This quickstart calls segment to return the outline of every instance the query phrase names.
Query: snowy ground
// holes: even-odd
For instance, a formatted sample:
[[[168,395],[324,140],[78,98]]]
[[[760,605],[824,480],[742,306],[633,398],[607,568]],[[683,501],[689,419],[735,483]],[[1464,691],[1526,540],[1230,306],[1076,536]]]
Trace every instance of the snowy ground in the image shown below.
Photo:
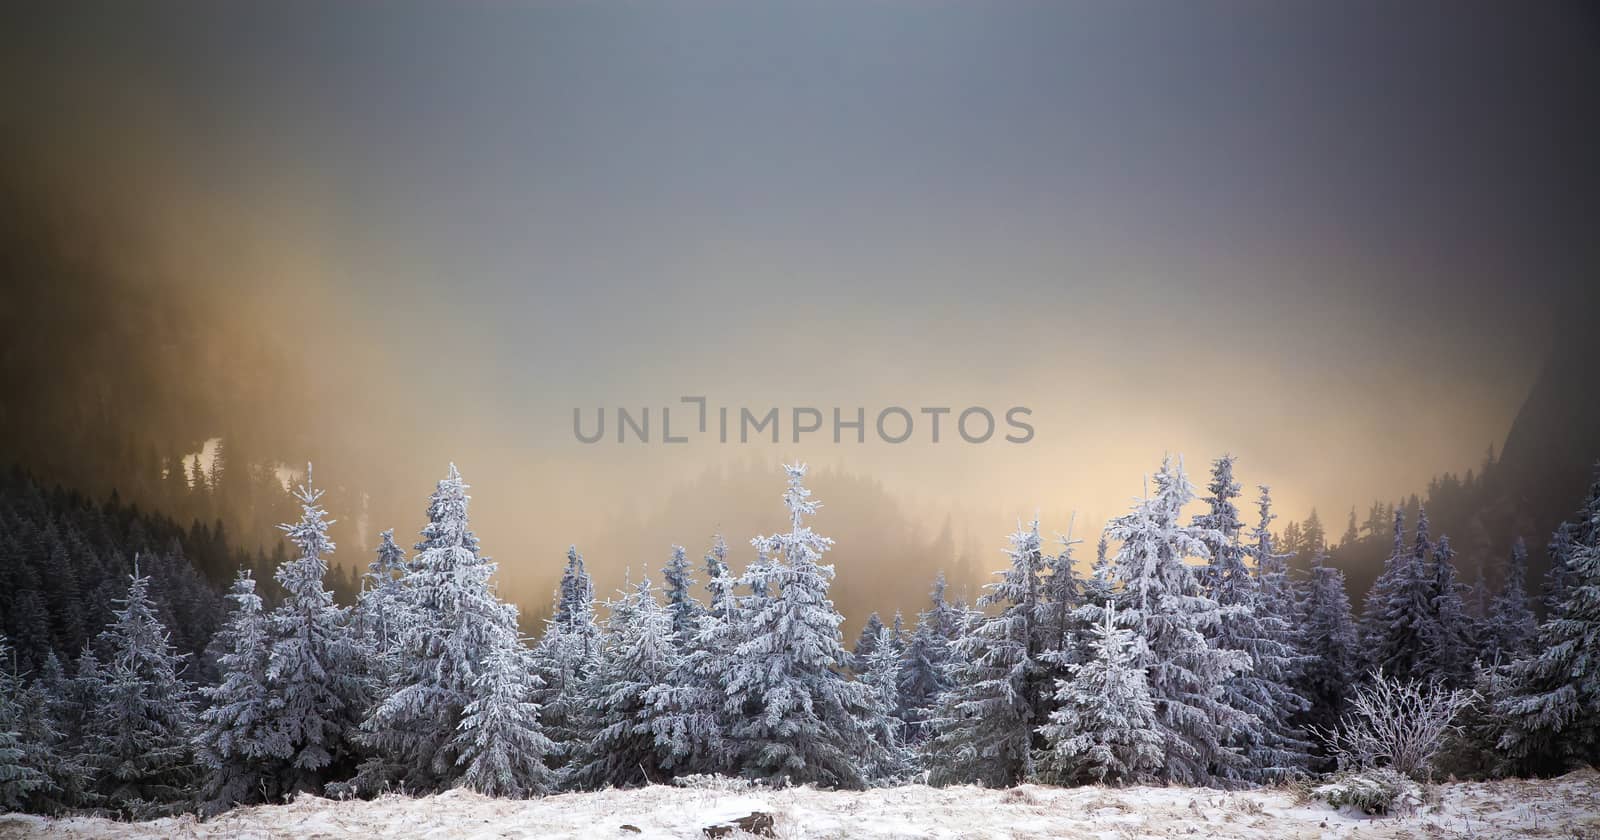
[[[459,790],[427,798],[386,797],[370,802],[337,802],[306,796],[292,804],[241,809],[203,823],[187,817],[132,824],[93,819],[49,820],[18,815],[0,816],[0,837],[271,838],[685,838],[702,837],[703,826],[758,810],[773,813],[779,838],[1171,838],[1455,838],[1600,838],[1600,773],[1584,771],[1553,780],[1440,785],[1415,815],[1378,819],[1334,811],[1316,802],[1299,802],[1287,791],[1222,792],[1181,788],[1063,789],[1029,786],[1003,791],[913,786],[856,793],[800,789],[739,793],[659,787],[554,796],[530,801],[493,800]]]

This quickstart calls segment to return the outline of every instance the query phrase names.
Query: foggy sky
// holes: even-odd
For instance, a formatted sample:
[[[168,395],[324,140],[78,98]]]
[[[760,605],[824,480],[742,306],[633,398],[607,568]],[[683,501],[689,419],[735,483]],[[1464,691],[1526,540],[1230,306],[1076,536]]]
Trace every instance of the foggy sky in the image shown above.
[[[162,240],[159,277],[171,294],[213,294],[308,365],[290,391],[318,397],[293,423],[305,449],[358,449],[349,481],[421,511],[430,484],[453,458],[475,486],[478,531],[508,570],[554,567],[564,546],[635,520],[710,466],[756,454],[773,462],[773,524],[781,525],[779,456],[870,475],[928,524],[955,510],[996,550],[1015,517],[1039,513],[1058,531],[1074,510],[1090,529],[1123,510],[1166,451],[1185,453],[1195,474],[1224,450],[1238,454],[1241,481],[1272,484],[1287,516],[1318,506],[1336,533],[1349,507],[1421,490],[1431,474],[1470,467],[1503,438],[1561,319],[1595,268],[1597,27],[1577,4],[1177,3],[549,4],[255,4],[11,6],[4,14],[5,138],[17,159],[47,163],[52,186]],[[571,409],[660,406],[695,393],[736,408],[939,406],[1032,407],[1033,442],[867,444],[627,446],[575,442]],[[659,534],[696,550],[707,533]]]

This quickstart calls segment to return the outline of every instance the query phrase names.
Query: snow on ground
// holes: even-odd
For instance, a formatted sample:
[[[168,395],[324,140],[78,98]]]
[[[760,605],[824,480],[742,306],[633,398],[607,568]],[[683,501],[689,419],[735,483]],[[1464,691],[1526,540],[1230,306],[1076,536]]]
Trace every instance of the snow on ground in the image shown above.
[[[291,804],[240,809],[202,823],[189,816],[132,824],[85,818],[54,820],[18,815],[0,816],[0,837],[124,838],[382,838],[697,838],[705,826],[759,810],[774,814],[778,838],[1147,838],[1271,838],[1567,838],[1600,836],[1600,773],[1590,770],[1547,781],[1509,781],[1440,785],[1415,815],[1380,819],[1335,811],[1282,790],[1228,792],[1183,788],[1071,789],[1025,786],[1009,790],[909,786],[856,793],[799,789],[733,792],[665,787],[567,794],[526,801],[490,799],[460,790],[423,798],[388,796],[368,802],[303,797]]]

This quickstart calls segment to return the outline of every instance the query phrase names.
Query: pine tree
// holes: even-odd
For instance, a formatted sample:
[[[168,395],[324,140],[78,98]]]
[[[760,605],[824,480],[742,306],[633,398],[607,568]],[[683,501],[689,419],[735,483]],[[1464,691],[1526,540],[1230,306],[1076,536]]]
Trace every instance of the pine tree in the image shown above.
[[[685,548],[674,545],[669,559],[662,572],[666,589],[667,607],[671,617],[673,639],[680,653],[687,648],[697,628],[697,618],[703,608],[693,596],[694,582],[691,568],[686,558]]]
[[[954,683],[933,719],[934,735],[926,750],[931,785],[978,782],[991,787],[1011,786],[1032,775],[1035,730],[1045,718],[1047,668],[1038,658],[1042,649],[1040,628],[1036,620],[1040,612],[1041,574],[1044,565],[1037,520],[1011,535],[1007,553],[1011,562],[998,581],[988,584],[980,605],[1001,608],[999,613],[985,619],[956,643],[957,664],[953,671]]]
[[[1372,667],[1386,675],[1400,680],[1427,679],[1424,634],[1432,615],[1431,592],[1433,584],[1426,572],[1425,562],[1430,547],[1425,510],[1419,514],[1415,548],[1407,550],[1403,541],[1403,511],[1397,507],[1394,514],[1394,540],[1393,549],[1382,572],[1366,598],[1361,627],[1362,643]]]
[[[1564,598],[1539,628],[1536,652],[1505,668],[1503,693],[1495,705],[1495,713],[1503,718],[1506,728],[1498,744],[1523,770],[1560,771],[1572,766],[1600,762],[1600,500],[1592,495],[1579,523],[1585,539],[1572,543]]]
[[[188,742],[194,712],[189,686],[179,677],[183,658],[171,650],[166,630],[157,618],[149,590],[149,577],[139,574],[136,565],[127,594],[98,642],[110,656],[87,723],[83,746],[89,770],[94,774],[96,803],[124,818],[145,819],[175,811],[185,804],[195,774]]]
[[[1101,784],[1135,784],[1155,779],[1165,753],[1145,670],[1138,664],[1149,657],[1138,634],[1118,626],[1115,604],[1107,602],[1092,630],[1091,659],[1069,665],[1069,676],[1056,682],[1057,707],[1040,731],[1048,745],[1037,763],[1040,780],[1058,785]]]
[[[580,788],[625,787],[660,781],[669,773],[658,747],[652,720],[657,711],[648,698],[649,690],[670,680],[676,668],[677,653],[672,626],[673,616],[657,602],[647,575],[637,587],[611,606],[598,665],[582,687],[585,700],[584,730],[588,733],[571,775],[572,782]]]
[[[327,556],[336,549],[326,532],[331,523],[320,503],[324,491],[313,488],[310,464],[304,481],[295,494],[303,509],[300,521],[279,526],[301,555],[280,567],[275,576],[284,593],[284,600],[268,615],[266,623],[271,640],[266,676],[271,687],[272,729],[288,752],[281,779],[286,790],[321,792],[329,773],[347,772],[355,750],[346,737],[352,734],[368,704],[362,670],[365,658],[349,626],[349,608],[337,605],[323,582],[328,570]]]
[[[1328,565],[1326,551],[1318,551],[1311,561],[1311,579],[1300,620],[1306,661],[1297,680],[1298,692],[1311,703],[1302,718],[1309,725],[1328,731],[1344,712],[1348,692],[1358,673],[1360,657],[1357,637],[1343,572]]]
[[[1526,588],[1527,550],[1523,540],[1519,537],[1514,544],[1506,569],[1502,589],[1491,598],[1478,656],[1485,663],[1491,665],[1507,664],[1532,652],[1533,644],[1538,632],[1538,625],[1530,606]]]
[[[533,696],[541,711],[541,722],[545,733],[558,747],[550,759],[551,766],[560,769],[579,755],[585,736],[582,719],[584,684],[597,664],[600,650],[600,630],[594,619],[593,586],[580,554],[573,545],[567,553],[567,564],[557,594],[556,608],[532,654],[533,668],[541,683]]]
[[[858,635],[850,656],[850,669],[859,675],[866,672],[868,660],[875,651],[881,634],[885,627],[878,613],[874,611],[868,617]]]
[[[814,532],[805,522],[819,507],[804,484],[805,464],[785,465],[789,480],[784,499],[790,515],[790,531],[751,540],[759,555],[742,578],[751,593],[740,611],[749,628],[731,660],[726,686],[729,705],[739,710],[729,733],[741,751],[740,765],[743,775],[772,782],[813,783],[839,787],[861,787],[865,782],[861,770],[880,760],[878,746],[870,737],[863,720],[870,715],[870,702],[865,687],[840,675],[847,663],[838,628],[842,620],[828,595],[834,567],[818,562],[833,541]]]
[[[364,577],[356,611],[356,621],[367,643],[378,658],[386,660],[400,641],[403,629],[410,625],[409,617],[405,613],[407,605],[403,581],[410,567],[403,549],[394,542],[394,529],[381,531],[379,545]],[[377,675],[380,681],[387,676],[381,673]]]
[[[214,813],[239,804],[250,804],[279,795],[276,767],[291,755],[291,746],[281,727],[276,727],[275,698],[267,675],[271,641],[260,598],[255,591],[255,582],[248,572],[241,569],[229,596],[235,607],[218,638],[222,654],[218,662],[223,675],[220,684],[200,689],[208,705],[199,715],[201,729],[195,740],[196,758],[206,774],[201,796],[206,811]]]
[[[931,607],[919,615],[918,623],[909,640],[902,656],[898,689],[902,704],[900,716],[906,724],[906,740],[908,744],[921,744],[927,733],[927,723],[940,696],[950,688],[949,675],[950,660],[949,639],[952,632],[949,628],[957,621],[953,608],[945,602],[946,581],[942,572],[937,576],[930,595]]]
[[[427,523],[403,583],[407,616],[386,697],[374,707],[363,725],[363,743],[378,754],[363,765],[354,788],[368,793],[398,774],[410,790],[433,790],[451,786],[460,776],[464,743],[456,734],[467,706],[478,699],[477,690],[494,684],[479,681],[488,655],[517,645],[517,609],[499,600],[490,581],[497,565],[479,554],[479,543],[469,524],[467,486],[453,463],[430,499]]]
[[[1121,545],[1107,565],[1108,587],[1117,592],[1116,607],[1147,652],[1137,665],[1146,668],[1164,754],[1160,779],[1181,784],[1219,784],[1227,780],[1217,775],[1244,762],[1226,743],[1229,732],[1255,725],[1253,718],[1227,705],[1223,698],[1223,684],[1248,666],[1248,656],[1240,652],[1215,649],[1206,639],[1225,617],[1218,605],[1201,590],[1193,567],[1184,561],[1191,557],[1210,563],[1208,544],[1219,538],[1205,529],[1179,524],[1183,507],[1194,499],[1194,491],[1179,462],[1167,459],[1154,478],[1156,492],[1107,525],[1107,536]],[[1087,621],[1103,622],[1103,606],[1091,604],[1079,611]]]
[[[1224,764],[1215,770],[1221,777],[1252,782],[1280,782],[1304,773],[1309,745],[1288,719],[1309,709],[1309,703],[1295,691],[1292,682],[1303,659],[1296,648],[1293,604],[1271,599],[1263,580],[1252,574],[1245,562],[1247,556],[1255,558],[1257,571],[1282,557],[1274,552],[1270,526],[1273,519],[1269,487],[1262,486],[1258,503],[1259,520],[1251,535],[1252,547],[1239,546],[1237,513],[1228,502],[1222,515],[1206,520],[1233,532],[1207,528],[1226,538],[1211,540],[1211,597],[1217,604],[1222,618],[1206,634],[1216,649],[1244,653],[1249,667],[1224,681],[1223,702],[1253,718],[1252,725],[1233,728],[1227,743],[1245,758],[1242,767]],[[1231,459],[1219,460],[1219,472],[1231,466]],[[1220,508],[1215,499],[1212,504],[1214,513]]]
[[[1435,546],[1429,571],[1433,572],[1429,589],[1430,615],[1423,627],[1424,667],[1429,676],[1443,679],[1449,687],[1469,688],[1472,681],[1472,664],[1475,652],[1471,643],[1473,624],[1465,609],[1463,597],[1465,587],[1459,583],[1454,564],[1454,554],[1447,536],[1442,536]]]
[[[460,772],[459,784],[485,795],[518,798],[547,793],[556,788],[556,775],[547,767],[544,759],[555,750],[555,744],[543,734],[539,721],[539,707],[531,699],[538,678],[529,671],[526,651],[519,642],[496,648],[485,655],[476,674],[471,691],[472,700],[464,706],[453,744]]]
[[[891,630],[880,627],[878,640],[867,657],[860,681],[866,688],[871,702],[866,728],[879,748],[876,754],[878,762],[865,768],[866,777],[876,784],[884,785],[902,782],[915,764],[915,756],[905,743],[904,725],[896,715],[902,704],[899,689],[900,655],[894,648]]]
[[[39,753],[49,745],[30,742],[23,732],[24,725],[23,694],[26,689],[22,677],[13,671],[15,659],[4,636],[0,636],[0,812],[21,810],[32,797],[50,788],[52,783],[48,774],[38,763]]]
[[[706,556],[707,589],[711,596],[708,607],[697,615],[695,629],[668,679],[646,691],[646,699],[652,708],[649,719],[663,771],[676,775],[737,772],[732,746],[725,736],[737,709],[730,708],[725,683],[731,667],[731,655],[744,641],[746,626],[734,600],[735,581],[728,572],[726,542],[717,534]]]

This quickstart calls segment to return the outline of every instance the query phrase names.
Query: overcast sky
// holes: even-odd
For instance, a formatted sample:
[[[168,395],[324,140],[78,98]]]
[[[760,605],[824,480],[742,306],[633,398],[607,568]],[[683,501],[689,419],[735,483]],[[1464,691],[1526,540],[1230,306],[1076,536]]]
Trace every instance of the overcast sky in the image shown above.
[[[733,446],[582,446],[571,437],[572,407],[661,405],[695,393],[727,406],[1031,406],[1036,435],[1030,444],[783,445],[763,454],[802,457],[874,476],[918,511],[1081,512],[1092,523],[1121,511],[1165,451],[1185,452],[1195,472],[1224,449],[1239,454],[1241,480],[1274,484],[1291,515],[1318,504],[1337,532],[1347,507],[1420,490],[1432,473],[1469,468],[1504,434],[1548,346],[1550,329],[1595,268],[1597,26],[1580,5],[1435,3],[856,3],[828,4],[63,4],[5,11],[8,141],[50,148],[62,167],[99,173],[76,187],[141,209],[160,205],[177,230],[201,219],[252,245],[235,270],[195,272],[186,281],[258,300],[263,321],[306,343],[331,381],[393,396],[392,419],[329,413],[329,428],[378,425],[432,476],[453,456],[502,515],[532,507],[556,512],[480,526],[516,549],[563,547],[588,513],[651,500],[662,488],[745,451]],[[290,300],[314,301],[322,330],[301,333]]]

